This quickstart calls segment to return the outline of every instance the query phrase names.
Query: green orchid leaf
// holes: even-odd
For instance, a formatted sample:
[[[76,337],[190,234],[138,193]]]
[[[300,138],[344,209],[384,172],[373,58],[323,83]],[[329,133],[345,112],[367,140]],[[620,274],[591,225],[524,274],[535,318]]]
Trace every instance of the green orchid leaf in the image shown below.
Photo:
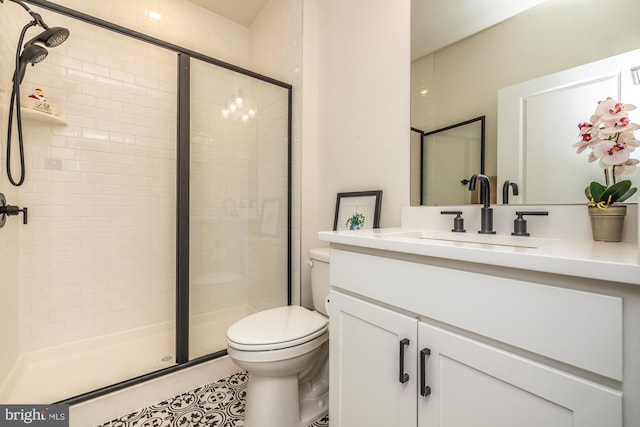
[[[637,188],[636,187],[632,187],[634,188],[631,188],[625,193],[620,197],[619,197],[617,201],[620,202],[622,202],[626,200],[637,192]]]
[[[611,198],[610,204],[619,201],[621,197],[627,193],[631,187],[631,180],[624,180],[612,185],[607,188],[601,196],[599,201],[606,202]]]

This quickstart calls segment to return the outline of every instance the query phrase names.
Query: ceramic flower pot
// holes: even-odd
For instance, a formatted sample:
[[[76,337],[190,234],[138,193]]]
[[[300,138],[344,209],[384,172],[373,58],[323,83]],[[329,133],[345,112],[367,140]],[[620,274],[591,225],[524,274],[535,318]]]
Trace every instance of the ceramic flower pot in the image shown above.
[[[589,206],[588,211],[590,215],[593,241],[621,242],[623,227],[627,209],[626,205],[612,205],[605,209],[601,209],[594,206]]]

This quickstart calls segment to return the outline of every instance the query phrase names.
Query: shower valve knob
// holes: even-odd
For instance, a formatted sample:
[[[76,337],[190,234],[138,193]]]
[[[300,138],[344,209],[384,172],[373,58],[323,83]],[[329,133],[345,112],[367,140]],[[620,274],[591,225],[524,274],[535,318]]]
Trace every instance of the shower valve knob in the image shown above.
[[[27,224],[28,218],[27,214],[28,212],[28,208],[20,208],[17,206],[6,205],[8,206],[0,207],[0,214],[4,214],[8,216],[11,216],[18,215],[21,211],[23,215],[23,224]]]
[[[17,206],[9,205],[6,204],[6,199],[3,194],[0,193],[0,227],[3,226],[6,220],[6,216],[13,216],[17,215],[22,212],[23,216],[23,224],[27,224],[28,220],[28,208],[21,208]]]

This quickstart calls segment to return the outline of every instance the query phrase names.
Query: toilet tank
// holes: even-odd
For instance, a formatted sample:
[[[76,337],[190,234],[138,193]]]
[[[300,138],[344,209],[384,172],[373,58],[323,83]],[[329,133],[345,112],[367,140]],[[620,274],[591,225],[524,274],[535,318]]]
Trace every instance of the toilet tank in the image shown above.
[[[311,261],[311,277],[312,299],[315,310],[327,316],[328,316],[325,304],[329,294],[329,290],[330,286],[329,281],[329,248],[317,248],[309,250],[309,257]]]

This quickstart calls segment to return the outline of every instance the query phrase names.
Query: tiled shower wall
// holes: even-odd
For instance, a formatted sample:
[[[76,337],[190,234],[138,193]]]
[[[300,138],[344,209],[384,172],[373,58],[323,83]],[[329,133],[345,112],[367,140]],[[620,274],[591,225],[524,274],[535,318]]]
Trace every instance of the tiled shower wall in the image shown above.
[[[0,385],[14,364],[19,352],[19,262],[21,219],[13,217],[8,219],[6,226],[0,229],[0,335],[2,339],[2,351],[0,351]],[[6,195],[8,204],[15,205],[19,203],[19,192],[9,182],[4,171],[6,144],[8,108],[11,91],[11,84],[15,51],[20,29],[20,24],[23,12],[19,6],[10,7],[6,1],[0,12],[0,142],[0,192]]]
[[[30,91],[36,84],[44,89],[51,102],[60,103],[70,126],[57,129],[55,125],[30,123],[27,127],[28,169],[27,184],[21,192],[21,204],[32,208],[29,226],[22,228],[22,318],[21,323],[22,352],[171,318],[173,306],[175,151],[167,142],[176,139],[173,125],[175,98],[167,82],[174,82],[175,64],[155,48],[138,50],[132,44],[105,47],[116,54],[115,63],[101,55],[97,44],[74,46],[72,37],[66,44],[52,50],[46,62],[28,70],[24,91]],[[242,66],[249,64],[248,30],[184,2],[83,2],[78,0],[59,2],[65,6],[83,11]],[[299,47],[295,40],[301,36],[294,31],[284,37],[271,37],[272,42],[282,44],[273,59],[291,62],[287,64],[259,61],[253,69],[286,81],[288,77],[278,75],[283,69],[298,73],[300,56],[287,54],[287,45]],[[153,22],[143,15],[151,3],[158,7],[167,19],[164,23]],[[150,59],[143,65],[145,78],[136,77],[131,82],[134,57]],[[43,15],[50,25],[66,25],[66,21],[58,15],[43,10]],[[280,2],[270,13],[274,16],[288,11],[286,2]],[[17,240],[0,238],[0,252]],[[112,258],[117,252],[131,259],[123,263]],[[116,215],[107,228],[104,223],[107,212]],[[269,34],[269,25],[259,28],[262,35]],[[101,44],[100,31],[92,31]],[[55,136],[45,138],[49,129]],[[89,261],[90,255],[97,255],[97,260]],[[16,268],[7,269],[16,275]]]
[[[72,36],[66,43],[50,51],[48,62],[29,68],[22,88],[25,95],[40,87],[69,125],[47,124],[24,118],[27,159],[27,179],[21,190],[21,203],[30,209],[29,225],[22,229],[21,250],[21,334],[22,352],[144,326],[173,319],[175,271],[176,103],[176,54],[68,18],[43,12],[50,22],[70,28]]]

